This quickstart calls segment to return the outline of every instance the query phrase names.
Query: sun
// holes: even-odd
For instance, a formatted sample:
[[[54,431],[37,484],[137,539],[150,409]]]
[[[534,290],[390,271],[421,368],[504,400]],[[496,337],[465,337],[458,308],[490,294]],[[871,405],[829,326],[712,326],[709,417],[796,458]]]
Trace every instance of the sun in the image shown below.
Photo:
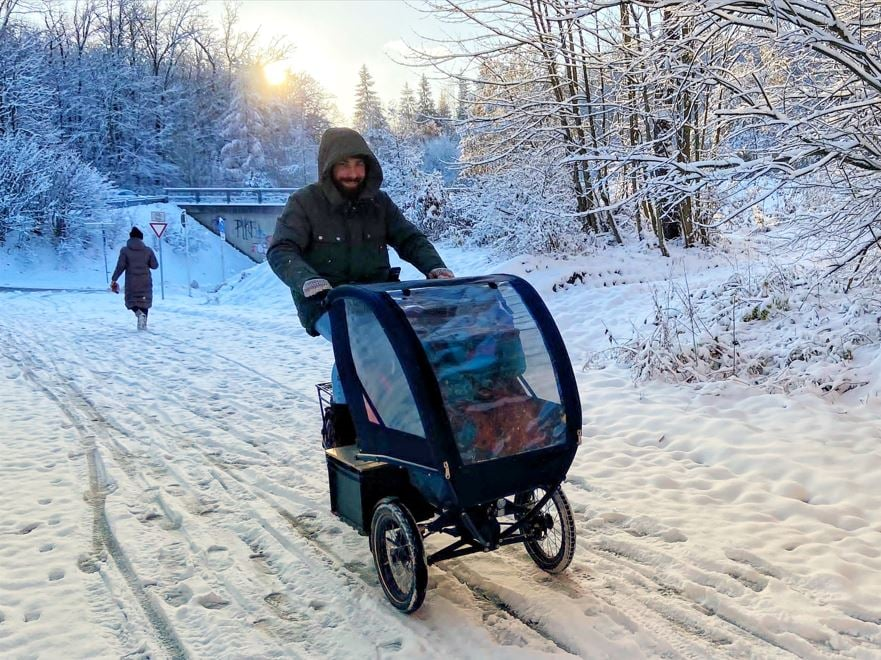
[[[264,65],[263,69],[264,77],[269,84],[274,86],[283,84],[287,80],[289,71],[289,64],[283,61],[276,61]]]

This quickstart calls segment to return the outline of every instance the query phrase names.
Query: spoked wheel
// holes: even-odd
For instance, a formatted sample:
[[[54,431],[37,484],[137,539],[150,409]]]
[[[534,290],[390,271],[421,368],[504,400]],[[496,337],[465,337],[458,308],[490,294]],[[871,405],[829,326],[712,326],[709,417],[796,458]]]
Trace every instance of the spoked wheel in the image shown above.
[[[539,512],[535,514],[523,530],[527,537],[524,544],[529,555],[540,568],[552,574],[561,572],[567,568],[574,555],[576,535],[573,516],[568,500],[559,486]],[[535,490],[518,494],[515,498],[515,503],[530,509],[543,497],[546,491],[540,488]],[[520,519],[526,514],[519,514]]]
[[[389,601],[398,609],[406,613],[411,613],[420,607],[424,599],[427,586],[427,567],[421,535],[412,516],[404,505],[396,498],[389,497],[381,500],[374,509],[370,531],[370,546],[382,588]]]

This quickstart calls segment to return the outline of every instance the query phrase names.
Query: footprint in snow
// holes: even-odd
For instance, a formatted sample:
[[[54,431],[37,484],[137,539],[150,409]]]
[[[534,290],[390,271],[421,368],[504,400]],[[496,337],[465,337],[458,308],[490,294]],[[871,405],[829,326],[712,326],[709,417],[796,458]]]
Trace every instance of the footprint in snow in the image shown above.
[[[41,616],[41,611],[37,610],[33,610],[25,613],[24,618],[24,622],[30,622],[39,620]]]
[[[287,621],[300,621],[303,617],[296,610],[295,606],[286,595],[278,592],[273,592],[264,597],[264,601],[274,610],[279,617]]]
[[[216,512],[220,509],[220,504],[218,501],[208,498],[200,497],[195,507],[195,513],[198,515],[205,515]]]
[[[741,565],[729,567],[724,573],[744,586],[757,593],[763,591],[768,585],[769,580],[765,576],[761,575],[747,566]]]
[[[165,591],[162,595],[163,599],[170,605],[174,607],[178,607],[189,602],[193,595],[192,591],[187,585],[179,584]]]
[[[81,572],[89,574],[98,572],[100,569],[99,561],[94,555],[81,555],[76,564]]]
[[[51,543],[47,543],[40,546],[39,551],[41,553],[52,551],[55,547],[55,545]]]
[[[212,609],[212,610],[224,608],[229,605],[229,601],[226,600],[217,595],[212,592],[203,596],[200,596],[197,600],[198,603],[207,609]]]
[[[224,570],[228,568],[234,563],[232,558],[229,555],[227,547],[218,545],[212,545],[207,550],[208,559],[212,567],[216,570]]]
[[[63,579],[65,576],[65,570],[58,568],[51,570],[48,577],[50,581],[57,581]]]
[[[24,535],[31,533],[35,529],[40,526],[40,522],[34,522],[36,523],[31,523],[27,525],[19,530],[19,534]]]
[[[400,639],[396,639],[385,642],[377,642],[377,652],[390,651],[400,651],[403,646],[403,641]]]

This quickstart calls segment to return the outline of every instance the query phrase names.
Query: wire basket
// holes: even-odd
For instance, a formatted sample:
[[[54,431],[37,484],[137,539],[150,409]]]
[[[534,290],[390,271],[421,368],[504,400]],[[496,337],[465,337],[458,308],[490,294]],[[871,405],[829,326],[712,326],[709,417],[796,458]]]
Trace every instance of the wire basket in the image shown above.
[[[333,400],[332,389],[332,384],[328,382],[316,384],[317,395],[321,413],[322,425],[321,429],[322,443],[325,448],[331,445],[333,430],[333,423],[331,413]]]

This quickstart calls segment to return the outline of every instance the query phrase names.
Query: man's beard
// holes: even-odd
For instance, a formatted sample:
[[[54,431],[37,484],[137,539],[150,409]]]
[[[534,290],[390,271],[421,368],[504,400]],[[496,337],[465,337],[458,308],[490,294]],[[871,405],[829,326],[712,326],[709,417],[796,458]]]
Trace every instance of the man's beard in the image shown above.
[[[335,186],[343,197],[350,200],[357,200],[364,188],[365,183],[365,179],[358,180],[358,185],[354,187],[346,187],[340,181],[334,180]]]

